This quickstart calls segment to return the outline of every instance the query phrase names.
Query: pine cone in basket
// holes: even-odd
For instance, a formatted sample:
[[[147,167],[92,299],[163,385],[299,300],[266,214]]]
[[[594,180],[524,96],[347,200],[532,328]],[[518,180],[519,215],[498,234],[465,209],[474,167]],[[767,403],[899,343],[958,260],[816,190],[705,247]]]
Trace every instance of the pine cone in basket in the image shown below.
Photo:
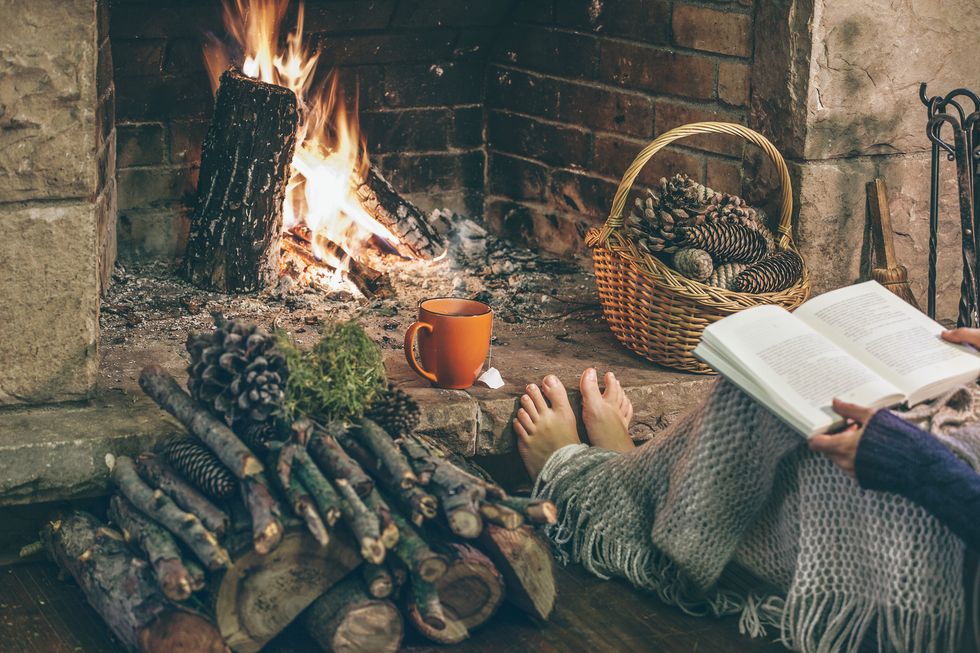
[[[174,437],[167,440],[162,447],[162,452],[172,467],[183,477],[214,499],[221,500],[228,498],[234,493],[237,487],[237,481],[227,467],[219,460],[215,454],[196,438],[188,437]]]
[[[412,432],[418,426],[420,419],[420,410],[418,405],[408,394],[389,383],[386,390],[378,394],[372,403],[365,416],[380,425],[393,439]]]
[[[228,320],[216,313],[215,329],[208,333],[193,333],[189,335],[186,346],[191,358],[188,368],[188,388],[192,396],[238,431],[245,431],[247,427],[271,421],[282,406],[287,373],[285,359],[278,349],[275,337],[255,325],[238,320]]]
[[[634,207],[625,222],[626,231],[638,248],[650,254],[661,252],[672,253],[677,250],[677,241],[682,237],[684,229],[704,223],[704,209],[721,195],[681,174],[677,174],[669,180],[662,177],[658,194],[648,190],[645,197],[635,199]]]
[[[774,251],[775,245],[775,238],[765,222],[764,215],[759,211],[751,207],[741,198],[735,195],[725,194],[719,197],[718,201],[713,203],[706,209],[705,214],[706,221],[710,223],[727,222],[734,222],[759,232],[766,238],[770,253]]]
[[[704,250],[692,248],[686,248],[677,251],[674,255],[674,268],[684,276],[697,281],[704,281],[712,275],[713,269],[712,257]]]
[[[738,292],[758,293],[775,292],[788,288],[797,282],[802,277],[803,265],[801,257],[795,252],[791,250],[783,250],[748,267],[733,280],[731,289]]]
[[[713,272],[708,279],[706,283],[712,286],[731,290],[731,285],[735,278],[749,266],[743,263],[727,263],[715,267]]]
[[[708,252],[716,263],[738,262],[745,263],[753,263],[765,257],[768,253],[768,244],[763,235],[738,223],[726,222],[707,223],[685,230],[682,246],[702,249]]]

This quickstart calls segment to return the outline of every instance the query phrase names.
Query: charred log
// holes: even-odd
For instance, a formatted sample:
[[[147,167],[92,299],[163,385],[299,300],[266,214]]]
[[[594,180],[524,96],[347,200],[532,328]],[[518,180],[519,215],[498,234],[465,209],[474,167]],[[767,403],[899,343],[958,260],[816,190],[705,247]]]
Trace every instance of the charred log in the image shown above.
[[[301,261],[305,268],[327,268],[333,270],[340,265],[346,265],[346,277],[368,298],[390,296],[393,292],[390,276],[386,273],[372,267],[367,263],[349,255],[337,244],[318,238],[317,243],[318,247],[328,254],[331,260],[320,259],[314,252],[311,242],[313,237],[308,229],[300,227],[288,232],[282,239],[282,251]]]
[[[431,259],[440,255],[445,249],[445,244],[431,227],[420,209],[402,197],[375,167],[370,167],[363,180],[354,180],[355,191],[363,209],[399,238],[403,255],[412,255],[426,259]]]
[[[277,276],[285,189],[294,146],[297,121],[297,104],[295,94],[287,88],[255,80],[231,69],[222,74],[216,97],[212,121],[203,145],[196,209],[192,217],[184,271],[194,285],[223,292],[243,292],[257,290],[271,283]]]

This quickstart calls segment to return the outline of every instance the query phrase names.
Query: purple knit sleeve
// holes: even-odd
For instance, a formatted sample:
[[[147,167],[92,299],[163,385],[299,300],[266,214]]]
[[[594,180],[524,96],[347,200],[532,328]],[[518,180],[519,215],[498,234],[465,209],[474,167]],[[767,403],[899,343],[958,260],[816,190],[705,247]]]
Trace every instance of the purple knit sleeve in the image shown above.
[[[933,436],[886,410],[880,410],[870,420],[861,438],[856,456],[855,469],[858,482],[863,488],[897,493],[922,506],[960,537],[971,549],[980,550],[980,475],[955,455]]]

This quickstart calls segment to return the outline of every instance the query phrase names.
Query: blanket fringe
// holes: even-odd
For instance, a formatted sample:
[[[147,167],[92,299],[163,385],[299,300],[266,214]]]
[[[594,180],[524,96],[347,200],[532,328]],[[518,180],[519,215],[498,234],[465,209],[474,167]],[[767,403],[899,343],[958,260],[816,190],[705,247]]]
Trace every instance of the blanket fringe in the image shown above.
[[[780,641],[788,648],[805,653],[857,653],[866,641],[877,642],[877,650],[901,653],[953,653],[957,650],[963,623],[962,615],[939,612],[931,614],[912,611],[895,606],[880,605],[869,599],[835,592],[826,592],[818,595],[792,596],[785,604],[780,625]]]

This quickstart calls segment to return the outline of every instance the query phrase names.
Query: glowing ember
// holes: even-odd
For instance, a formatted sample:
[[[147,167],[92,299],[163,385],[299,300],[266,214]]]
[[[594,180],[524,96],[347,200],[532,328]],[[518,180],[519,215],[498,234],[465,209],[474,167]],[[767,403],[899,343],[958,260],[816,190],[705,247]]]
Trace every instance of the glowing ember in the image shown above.
[[[323,82],[311,89],[318,58],[302,41],[304,6],[299,4],[295,29],[287,35],[285,48],[280,48],[280,30],[290,0],[223,0],[225,27],[245,55],[240,69],[247,76],[291,89],[297,96],[300,112],[296,143],[284,206],[284,230],[306,226],[314,235],[311,243],[313,254],[335,271],[328,281],[335,285],[341,282],[350,256],[357,257],[374,236],[395,247],[398,238],[363,210],[353,192],[351,182],[352,176],[363,177],[369,166],[364,140],[359,130],[356,98],[348,110],[336,71],[331,71]],[[217,89],[221,73],[230,65],[232,57],[222,44],[212,40],[204,49],[213,90]],[[336,248],[323,246],[325,242],[337,245],[343,253],[339,261]]]

